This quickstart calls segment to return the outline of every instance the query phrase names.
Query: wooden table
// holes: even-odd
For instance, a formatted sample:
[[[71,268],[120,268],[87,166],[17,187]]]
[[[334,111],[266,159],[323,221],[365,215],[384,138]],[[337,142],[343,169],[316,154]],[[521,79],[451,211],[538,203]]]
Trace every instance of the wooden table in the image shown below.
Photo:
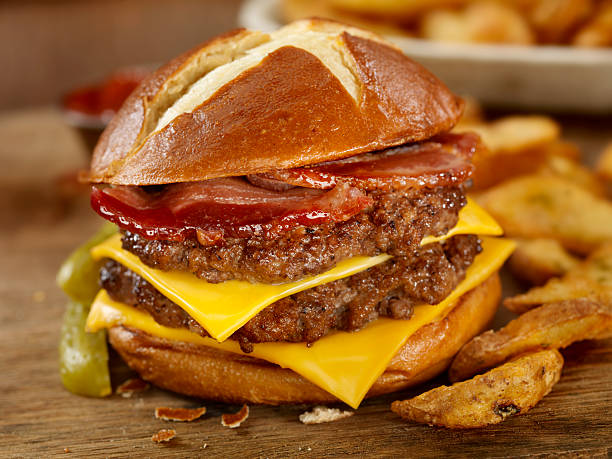
[[[155,389],[129,399],[113,396],[106,399],[90,399],[73,396],[61,387],[57,369],[57,345],[65,298],[53,281],[57,268],[68,252],[92,233],[101,221],[88,208],[87,195],[77,193],[61,175],[84,165],[86,154],[75,132],[64,126],[58,114],[49,109],[0,114],[0,255],[0,457],[180,457],[199,456],[222,457],[324,457],[352,455],[374,457],[450,457],[570,455],[609,457],[612,452],[612,341],[578,343],[565,351],[566,361],[562,379],[549,396],[528,414],[489,428],[470,431],[452,431],[405,423],[388,410],[391,400],[416,394],[416,390],[365,402],[353,417],[331,424],[309,426],[300,424],[297,417],[306,407],[251,407],[251,416],[239,429],[231,430],[220,425],[220,415],[238,408],[203,401],[210,411],[199,421],[191,423],[169,423],[153,419],[155,406],[198,406],[202,402]],[[610,133],[602,133],[602,125],[572,120],[567,132],[595,152]],[[167,446],[152,444],[150,436],[161,428],[175,428],[179,436]],[[129,372],[115,357],[112,364],[115,385],[126,379]],[[498,323],[508,318],[501,315]]]

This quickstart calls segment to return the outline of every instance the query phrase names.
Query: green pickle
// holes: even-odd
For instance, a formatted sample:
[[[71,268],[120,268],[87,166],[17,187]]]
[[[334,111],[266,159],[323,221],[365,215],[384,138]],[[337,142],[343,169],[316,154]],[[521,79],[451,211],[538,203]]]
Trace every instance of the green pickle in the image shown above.
[[[106,239],[117,231],[116,225],[107,224],[84,244],[74,251],[62,265],[57,276],[57,283],[71,299],[64,315],[59,348],[60,360],[60,372],[62,383],[69,391],[79,395],[101,397],[109,395],[111,391],[106,334],[104,330],[94,333],[85,332],[85,325],[91,304],[98,290],[98,279],[100,263],[93,260],[90,254],[90,249]]]
[[[96,397],[108,396],[111,392],[110,376],[108,366],[108,353],[106,341],[106,334],[104,330],[93,333],[85,332],[85,325],[90,306],[72,301],[68,303],[64,317],[59,348],[60,358],[60,373],[62,382],[65,388],[71,392],[80,395]]]
[[[98,284],[98,279],[100,263],[93,260],[90,254],[90,249],[102,242],[113,234],[117,232],[117,227],[107,222],[93,237],[74,251],[70,255],[61,266],[56,278],[57,283],[72,300],[78,302],[89,305],[93,300],[99,289]]]

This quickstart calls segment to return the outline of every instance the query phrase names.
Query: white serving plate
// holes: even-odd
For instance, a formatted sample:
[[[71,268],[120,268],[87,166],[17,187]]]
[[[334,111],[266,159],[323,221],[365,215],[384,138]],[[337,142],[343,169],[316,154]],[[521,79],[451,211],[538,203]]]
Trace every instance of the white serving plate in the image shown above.
[[[612,114],[612,49],[585,49],[557,46],[523,46],[440,43],[398,36],[385,37],[395,43],[409,56],[421,63],[440,78],[456,93],[474,96],[485,105],[516,109],[559,111],[604,114]],[[283,25],[277,15],[280,0],[245,0],[239,14],[239,23],[244,27],[266,31],[274,30]]]

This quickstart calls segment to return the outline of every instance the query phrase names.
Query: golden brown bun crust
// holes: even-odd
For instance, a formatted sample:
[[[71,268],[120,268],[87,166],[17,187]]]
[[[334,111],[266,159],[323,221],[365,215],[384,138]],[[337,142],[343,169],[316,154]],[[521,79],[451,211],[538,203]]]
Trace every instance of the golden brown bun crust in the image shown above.
[[[258,403],[273,404],[296,403],[325,403],[337,401],[334,397],[294,372],[255,358],[226,352],[192,344],[172,342],[164,339],[153,337],[137,330],[114,326],[109,332],[110,342],[130,367],[136,371],[146,380],[165,389],[201,398],[218,400],[230,403]],[[388,368],[374,384],[368,393],[368,397],[396,391],[422,383],[445,370],[462,345],[480,332],[490,323],[497,309],[501,293],[501,287],[498,274],[494,274],[485,282],[460,298],[454,309],[441,321],[424,326],[414,334],[392,360]]]
[[[136,89],[107,128],[95,150],[88,179],[93,182],[133,185],[146,185],[205,180],[217,177],[243,175],[322,162],[404,143],[426,139],[451,128],[461,115],[462,101],[456,97],[434,76],[391,45],[367,36],[366,32],[357,36],[355,30],[334,22],[312,20],[310,29],[338,33],[338,46],[355,81],[358,95],[357,101],[338,78],[319,58],[302,48],[284,45],[272,52],[259,63],[240,73],[189,112],[178,115],[166,126],[156,130],[157,120],[173,101],[189,87],[197,72],[184,76],[186,68],[214,68],[208,56],[214,56],[221,63],[230,62],[261,42],[263,34],[241,30],[213,39],[176,59],[153,74]],[[228,56],[222,53],[227,47],[233,50]]]

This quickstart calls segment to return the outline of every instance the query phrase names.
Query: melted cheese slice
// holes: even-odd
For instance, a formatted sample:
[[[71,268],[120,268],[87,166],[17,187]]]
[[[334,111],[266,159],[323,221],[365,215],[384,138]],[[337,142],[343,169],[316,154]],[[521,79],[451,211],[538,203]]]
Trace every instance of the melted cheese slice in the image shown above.
[[[156,289],[183,309],[203,327],[216,340],[223,341],[259,312],[267,306],[280,299],[310,288],[356,274],[391,258],[385,254],[374,257],[355,257],[342,261],[330,270],[318,275],[305,278],[295,282],[279,284],[258,284],[245,281],[232,280],[216,284],[200,279],[191,273],[178,271],[165,272],[147,266],[135,255],[121,248],[121,236],[118,233],[91,250],[94,259],[111,258],[138,274],[152,284]]]
[[[385,254],[374,257],[355,257],[342,261],[329,271],[293,282],[280,284],[260,284],[234,280],[213,284],[205,281],[188,272],[166,272],[152,268],[141,262],[137,256],[121,248],[120,235],[116,234],[91,250],[94,259],[111,258],[133,271],[148,281],[161,293],[182,308],[208,332],[216,340],[222,342],[267,306],[280,299],[310,288],[350,276],[386,261],[391,257]],[[439,237],[426,237],[421,245],[442,240],[458,234],[501,235],[501,228],[487,213],[474,202],[468,199],[468,204],[460,211],[458,224],[446,235]]]
[[[479,285],[498,270],[514,249],[515,243],[505,239],[483,238],[483,249],[466,272],[466,277],[448,297],[437,305],[416,306],[411,320],[378,319],[358,332],[336,332],[322,338],[309,347],[301,343],[257,343],[249,356],[263,359],[294,371],[356,409],[374,382],[382,374],[392,358],[412,334],[424,325],[443,318],[452,308],[459,297]],[[87,330],[92,331],[122,325],[142,330],[152,335],[172,340],[194,343],[242,354],[238,343],[230,340],[221,343],[209,338],[202,337],[185,329],[170,328],[157,324],[151,316],[126,305],[115,302],[102,289],[94,302],[87,320]]]

